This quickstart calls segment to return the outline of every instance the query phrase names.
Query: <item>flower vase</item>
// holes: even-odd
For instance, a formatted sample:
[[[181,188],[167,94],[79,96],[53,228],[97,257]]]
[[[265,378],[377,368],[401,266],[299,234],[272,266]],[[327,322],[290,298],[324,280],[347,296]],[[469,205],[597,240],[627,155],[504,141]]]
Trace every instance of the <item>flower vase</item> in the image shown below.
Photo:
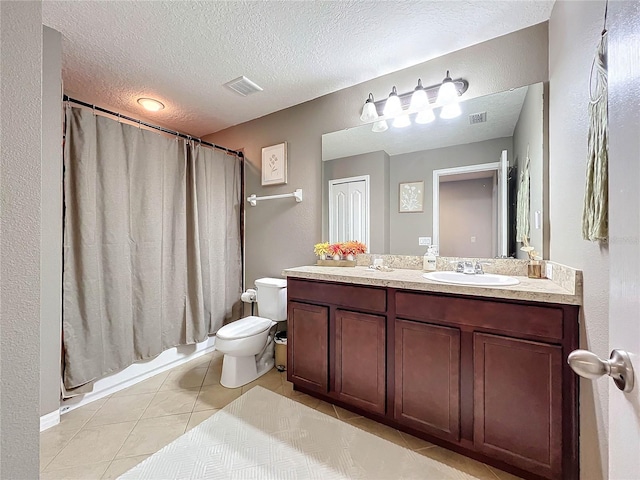
[[[341,260],[341,255],[337,254],[333,255],[333,260],[337,260],[335,261]]]
[[[530,260],[529,264],[528,265],[528,277],[531,278],[538,279],[542,278],[542,266],[540,261],[538,260]]]
[[[346,256],[346,260],[350,261],[354,261],[355,259],[354,255],[352,254],[347,254]]]
[[[320,260],[325,260],[327,259],[327,255],[325,254],[320,254],[319,257]]]

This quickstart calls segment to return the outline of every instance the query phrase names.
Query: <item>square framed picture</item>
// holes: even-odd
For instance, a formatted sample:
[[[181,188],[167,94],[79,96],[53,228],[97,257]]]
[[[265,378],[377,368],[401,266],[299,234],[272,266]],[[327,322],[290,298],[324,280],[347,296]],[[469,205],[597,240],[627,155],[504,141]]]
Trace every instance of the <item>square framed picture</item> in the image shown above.
[[[287,142],[282,142],[284,143],[262,148],[262,185],[278,185],[287,183]]]
[[[417,181],[415,182],[404,182],[399,184],[399,213],[423,212],[424,192],[424,181]]]

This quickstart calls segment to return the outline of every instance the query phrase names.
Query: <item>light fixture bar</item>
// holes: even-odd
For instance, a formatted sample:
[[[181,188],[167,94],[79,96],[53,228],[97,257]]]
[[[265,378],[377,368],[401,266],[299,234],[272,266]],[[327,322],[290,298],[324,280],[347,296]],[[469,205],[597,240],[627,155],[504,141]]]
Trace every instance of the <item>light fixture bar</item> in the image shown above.
[[[438,107],[435,104],[441,84],[437,84],[424,88],[432,107]],[[409,108],[414,90],[409,91],[409,92],[398,94],[401,104],[403,110],[408,110]],[[453,80],[453,82],[460,96],[467,91],[469,83],[462,78]],[[379,116],[383,116],[383,111],[387,98],[374,102],[374,104]]]

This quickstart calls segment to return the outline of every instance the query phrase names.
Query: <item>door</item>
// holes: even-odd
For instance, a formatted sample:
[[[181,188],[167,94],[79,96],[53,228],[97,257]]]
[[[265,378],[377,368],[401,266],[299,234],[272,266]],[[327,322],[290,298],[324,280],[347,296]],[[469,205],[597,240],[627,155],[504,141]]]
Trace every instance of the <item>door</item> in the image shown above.
[[[404,320],[395,320],[395,398],[394,417],[398,422],[421,431],[452,441],[458,441],[460,437],[460,331],[457,329]]]
[[[609,381],[609,479],[640,479],[640,388],[638,374],[640,367],[640,312],[638,301],[640,297],[640,163],[640,108],[640,34],[640,2],[610,2],[607,26],[609,39],[608,63],[609,67],[609,176],[609,248],[610,270],[609,333],[610,349],[622,349],[629,353],[636,373],[634,391],[624,394]]]
[[[329,314],[328,307],[313,305],[290,301],[288,308],[288,380],[307,388],[323,393],[328,392],[328,368]]]
[[[376,413],[384,415],[386,403],[386,318],[383,316],[366,314],[341,310],[337,310],[335,317],[335,390],[339,399],[354,406]]]
[[[364,176],[329,180],[329,243],[338,243],[353,240],[369,245],[369,175]]]
[[[500,164],[497,177],[498,197],[498,256],[505,258],[508,256],[508,232],[509,228],[508,217],[508,163],[507,150],[503,150],[500,159]]]
[[[474,332],[474,444],[478,451],[546,478],[560,479],[562,475],[562,347],[518,339]]]

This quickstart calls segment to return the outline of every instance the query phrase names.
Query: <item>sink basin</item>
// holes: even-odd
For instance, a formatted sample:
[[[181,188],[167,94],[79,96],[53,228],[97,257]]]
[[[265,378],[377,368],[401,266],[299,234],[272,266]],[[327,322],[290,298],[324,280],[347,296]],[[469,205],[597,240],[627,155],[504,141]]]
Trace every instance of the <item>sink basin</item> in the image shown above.
[[[509,276],[494,274],[488,274],[472,275],[450,271],[436,271],[436,272],[423,273],[423,277],[432,280],[445,283],[465,285],[488,286],[507,286],[516,285],[520,283],[517,279]]]

